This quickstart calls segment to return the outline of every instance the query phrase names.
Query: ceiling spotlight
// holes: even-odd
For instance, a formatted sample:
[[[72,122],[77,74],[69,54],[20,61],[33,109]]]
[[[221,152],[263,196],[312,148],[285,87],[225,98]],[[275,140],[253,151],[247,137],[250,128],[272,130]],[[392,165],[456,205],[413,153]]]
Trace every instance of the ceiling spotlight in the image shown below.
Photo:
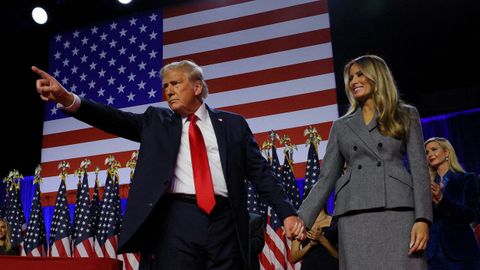
[[[46,12],[43,8],[39,7],[35,7],[32,11],[32,17],[34,21],[38,24],[44,24],[48,20],[48,16]]]
[[[119,3],[124,4],[128,4],[133,0],[118,0]]]

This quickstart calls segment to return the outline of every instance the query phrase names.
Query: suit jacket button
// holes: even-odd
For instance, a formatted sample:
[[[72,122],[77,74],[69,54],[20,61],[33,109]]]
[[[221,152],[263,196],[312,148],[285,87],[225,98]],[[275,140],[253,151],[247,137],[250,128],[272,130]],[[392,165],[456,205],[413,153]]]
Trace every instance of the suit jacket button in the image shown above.
[[[384,145],[381,143],[382,142],[378,143],[378,147],[380,148]]]
[[[354,151],[357,151],[358,147],[355,145],[353,148]]]
[[[379,160],[377,163],[377,167],[380,167],[381,166],[381,162]]]
[[[148,204],[147,202],[148,207],[153,207],[153,203],[149,202]]]
[[[358,166],[359,171],[362,167],[362,165],[358,165]]]

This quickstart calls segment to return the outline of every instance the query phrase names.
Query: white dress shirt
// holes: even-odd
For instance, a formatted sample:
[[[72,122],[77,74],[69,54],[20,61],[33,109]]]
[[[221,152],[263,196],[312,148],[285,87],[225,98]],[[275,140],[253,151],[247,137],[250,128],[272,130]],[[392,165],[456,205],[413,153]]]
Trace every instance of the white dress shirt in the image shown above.
[[[228,193],[225,179],[222,168],[217,140],[209,114],[204,102],[195,113],[198,118],[197,125],[200,129],[205,142],[206,148],[212,179],[215,194],[228,197]],[[187,120],[187,117],[182,117],[182,130],[180,146],[173,178],[170,188],[170,192],[173,193],[196,194],[195,190],[189,140],[189,131],[190,121]]]
[[[222,168],[216,136],[213,127],[206,105],[203,103],[195,113],[198,118],[197,125],[200,129],[205,142],[206,148],[213,184],[215,194],[228,197],[228,193],[225,179]],[[182,130],[180,148],[177,158],[175,172],[170,187],[169,192],[173,193],[196,194],[193,175],[193,171],[191,159],[189,139],[189,129],[190,121],[187,120],[187,117],[182,117]],[[67,107],[59,106],[64,110],[70,112],[74,112],[79,109],[81,102],[80,98],[74,93],[74,102]]]

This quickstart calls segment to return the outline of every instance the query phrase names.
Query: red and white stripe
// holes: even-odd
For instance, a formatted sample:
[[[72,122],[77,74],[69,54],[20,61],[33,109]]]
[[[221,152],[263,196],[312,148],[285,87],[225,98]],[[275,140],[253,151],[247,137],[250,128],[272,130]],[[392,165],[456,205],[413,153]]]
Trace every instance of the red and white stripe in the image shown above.
[[[49,250],[49,256],[52,257],[72,257],[71,242],[71,241],[70,237],[65,237],[61,239],[56,241],[55,241]]]
[[[138,269],[140,260],[140,254],[136,253],[123,253],[125,254],[120,254],[116,257],[120,260],[123,261],[123,270],[134,270]]]
[[[272,228],[269,221],[271,217],[271,207],[268,207],[268,215],[267,224],[265,232],[265,244],[261,254],[259,255],[260,267],[263,270],[277,270],[279,269],[298,270],[302,267],[300,262],[293,264],[288,261],[289,256],[291,251],[291,241],[287,239],[283,234],[282,227],[275,230]]]
[[[95,243],[95,252],[98,258],[117,258],[117,253],[116,253],[118,242],[118,237],[117,235],[113,235],[107,239],[103,245],[100,245],[96,240]]]
[[[95,256],[95,254],[93,246],[93,241],[94,243],[93,237],[91,237],[89,238],[84,240],[75,246],[74,245],[73,251],[74,249],[74,257],[90,257],[90,258]]]
[[[46,252],[44,246],[45,245],[41,245],[35,248],[29,253],[28,254],[26,253],[22,242],[20,249],[21,251],[21,256],[34,257],[44,257],[46,256]]]

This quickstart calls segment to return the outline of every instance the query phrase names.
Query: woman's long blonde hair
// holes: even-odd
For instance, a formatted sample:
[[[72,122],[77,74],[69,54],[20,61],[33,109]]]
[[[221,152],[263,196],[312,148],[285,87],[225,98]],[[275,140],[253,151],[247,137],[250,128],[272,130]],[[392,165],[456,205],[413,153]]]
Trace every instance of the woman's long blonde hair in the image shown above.
[[[449,167],[449,169],[455,171],[453,172],[461,173],[459,172],[464,173],[465,171],[462,167],[459,162],[455,151],[453,147],[449,141],[445,138],[441,137],[432,137],[425,141],[424,146],[426,147],[427,144],[431,142],[437,142],[441,148],[445,151],[448,151],[448,160],[447,160]],[[435,179],[437,173],[435,168],[433,167],[429,164],[429,171],[430,177],[432,181]]]
[[[4,245],[7,252],[9,252],[11,249],[11,230],[8,221],[6,219],[0,218],[0,222],[3,222],[6,226],[5,244]]]
[[[375,55],[364,55],[350,61],[344,68],[344,75],[345,91],[350,103],[350,107],[347,113],[347,115],[352,113],[361,105],[353,96],[349,89],[350,75],[350,69],[353,64],[357,64],[360,70],[368,79],[372,85],[373,89],[373,98],[378,115],[377,120],[379,132],[383,135],[399,139],[405,139],[409,133],[410,121],[409,113],[403,105],[405,103],[399,98],[399,94],[394,80],[390,70],[383,59]]]

